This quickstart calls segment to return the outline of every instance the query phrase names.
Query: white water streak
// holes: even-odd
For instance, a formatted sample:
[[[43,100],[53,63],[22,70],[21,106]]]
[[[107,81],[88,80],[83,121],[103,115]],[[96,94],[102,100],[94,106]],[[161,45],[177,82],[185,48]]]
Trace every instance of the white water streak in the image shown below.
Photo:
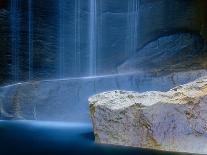
[[[90,0],[90,14],[89,31],[89,52],[90,50],[89,55],[89,75],[96,75],[96,49],[97,51],[96,43],[96,39],[97,17],[97,9],[96,0]]]

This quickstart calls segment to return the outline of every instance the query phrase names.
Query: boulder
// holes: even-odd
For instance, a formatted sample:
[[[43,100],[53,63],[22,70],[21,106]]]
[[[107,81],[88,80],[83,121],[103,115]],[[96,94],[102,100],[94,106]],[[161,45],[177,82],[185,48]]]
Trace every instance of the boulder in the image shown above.
[[[201,154],[207,154],[207,75],[192,82],[173,88],[166,92],[152,91],[140,93],[136,92],[117,90],[98,94],[89,98],[90,112],[92,120],[96,142],[101,143],[119,145],[155,149],[169,151],[194,153]]]

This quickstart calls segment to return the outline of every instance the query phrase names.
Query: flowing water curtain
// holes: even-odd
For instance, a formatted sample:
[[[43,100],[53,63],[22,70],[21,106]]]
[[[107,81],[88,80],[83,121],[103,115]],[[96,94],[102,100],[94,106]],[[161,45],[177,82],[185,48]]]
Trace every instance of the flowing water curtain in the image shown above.
[[[65,39],[64,32],[65,34],[64,26],[65,22],[63,21],[65,20],[64,15],[65,10],[64,9],[64,4],[65,0],[59,0],[58,2],[59,8],[58,6],[59,10],[59,43],[58,48],[59,46],[58,53],[58,76],[59,78],[63,78],[64,76],[64,66],[65,68],[64,64],[66,63],[64,63],[65,47]]]
[[[97,41],[96,60],[96,74],[101,74],[101,69],[100,71],[101,66],[101,62],[100,64],[102,58],[102,54],[101,56],[102,50],[103,34],[103,0],[98,0],[97,3],[97,25],[96,23],[97,29],[97,33],[96,37],[97,35],[96,43]]]
[[[28,0],[28,79],[31,80],[32,80],[33,76],[33,10],[32,3],[33,5],[33,0]]]
[[[86,2],[88,1],[80,0],[69,1],[63,0],[59,0],[58,3],[59,12],[58,17],[58,21],[59,29],[58,33],[59,39],[57,55],[58,55],[58,61],[57,65],[58,75],[59,78],[77,76],[89,76],[96,75],[96,64],[97,66],[96,54],[98,46],[97,35],[98,26],[97,23],[97,3],[100,1],[94,0],[89,0],[88,3],[89,9],[88,18],[85,17],[86,12],[80,9],[85,9],[84,7]],[[80,42],[86,42],[84,36],[81,39],[81,35],[87,32],[88,38],[88,52],[86,53],[85,45]],[[81,25],[88,19],[88,26]],[[74,6],[69,11],[67,7],[71,7],[72,4]],[[85,27],[88,27],[87,31],[85,32]],[[73,13],[70,11],[74,9]],[[87,61],[88,65],[85,65]]]
[[[58,61],[57,66],[58,74],[58,78],[70,77],[79,76],[81,75],[81,44],[80,46],[81,40],[81,20],[85,20],[84,19],[80,19],[81,13],[81,0],[65,1],[67,0],[59,0],[58,3],[58,13],[59,11],[58,20],[59,29],[58,33],[59,39],[57,55],[58,55]]]
[[[74,19],[75,17],[74,27],[75,31],[74,38],[75,42],[74,44],[75,56],[74,60],[75,58],[75,76],[80,76],[81,74],[80,68],[81,66],[81,55],[80,46],[81,32],[80,21],[80,17],[81,9],[80,11],[81,0],[75,0],[75,8],[74,15],[75,13]]]
[[[20,5],[21,1],[19,0],[11,0],[10,3],[10,10],[11,28],[10,26],[11,32],[11,46],[12,44],[11,55],[12,59],[11,60],[11,68],[12,74],[11,72],[13,82],[16,82],[20,80],[20,55],[19,57],[20,51]]]
[[[97,44],[96,40],[97,38],[97,1],[95,0],[90,0],[90,4],[89,7],[90,5],[89,16],[89,75],[92,76],[96,75],[96,60]]]
[[[128,15],[127,19],[128,23],[128,31],[126,39],[126,54],[127,52],[129,57],[134,55],[137,49],[138,43],[138,36],[139,22],[140,6],[140,0],[128,0]]]

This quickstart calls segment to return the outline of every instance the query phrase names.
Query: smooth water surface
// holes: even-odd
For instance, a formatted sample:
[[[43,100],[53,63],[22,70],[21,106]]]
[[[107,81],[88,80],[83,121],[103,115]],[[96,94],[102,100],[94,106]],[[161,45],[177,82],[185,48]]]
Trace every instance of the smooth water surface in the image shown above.
[[[91,125],[90,124],[68,123],[39,122],[27,121],[0,121],[0,146],[1,154],[27,154],[31,152],[34,154],[44,153],[55,154],[84,154],[113,155],[117,154],[122,155],[126,154],[129,155],[145,155],[143,154],[150,155],[178,155],[178,153],[170,153],[134,148],[115,146],[98,144],[94,143],[94,138]]]

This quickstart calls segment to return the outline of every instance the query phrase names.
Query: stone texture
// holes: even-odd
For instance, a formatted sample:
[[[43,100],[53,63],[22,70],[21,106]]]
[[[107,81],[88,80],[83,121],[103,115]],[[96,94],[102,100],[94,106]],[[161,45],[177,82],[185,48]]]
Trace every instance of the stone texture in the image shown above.
[[[187,152],[201,154],[207,154],[207,76],[205,76],[187,84],[178,86],[166,92],[152,91],[141,93],[117,90],[98,94],[89,98],[90,110],[95,134],[96,138],[96,142],[101,143],[120,145],[137,147],[155,149],[170,151]]]
[[[191,33],[177,33],[166,36],[163,36],[149,43],[143,48],[137,52],[135,56],[125,61],[118,69],[120,73],[132,71],[145,71],[154,73],[159,74],[166,74],[174,72],[191,70],[207,68],[207,47],[205,42],[201,36]]]
[[[7,10],[3,9],[2,10],[0,6],[0,9],[0,41],[0,63],[0,84],[5,83],[3,82],[8,81],[9,73],[8,74],[9,70],[8,63],[9,65],[8,55],[8,51],[10,50],[10,46],[9,33],[8,35],[9,29],[9,19],[8,21],[9,12]]]
[[[175,73],[164,76],[154,76],[147,74],[143,73],[116,75],[106,76],[102,76],[87,78],[68,78],[60,80],[51,80],[31,82],[19,83],[2,87],[0,87],[0,119],[7,120],[15,119],[55,121],[83,122],[83,123],[90,122],[89,108],[87,103],[88,97],[101,92],[119,89],[142,92],[150,90],[151,91],[166,91],[178,85],[186,83],[196,79],[205,75],[207,75],[207,70],[198,70],[200,71],[195,71]]]

